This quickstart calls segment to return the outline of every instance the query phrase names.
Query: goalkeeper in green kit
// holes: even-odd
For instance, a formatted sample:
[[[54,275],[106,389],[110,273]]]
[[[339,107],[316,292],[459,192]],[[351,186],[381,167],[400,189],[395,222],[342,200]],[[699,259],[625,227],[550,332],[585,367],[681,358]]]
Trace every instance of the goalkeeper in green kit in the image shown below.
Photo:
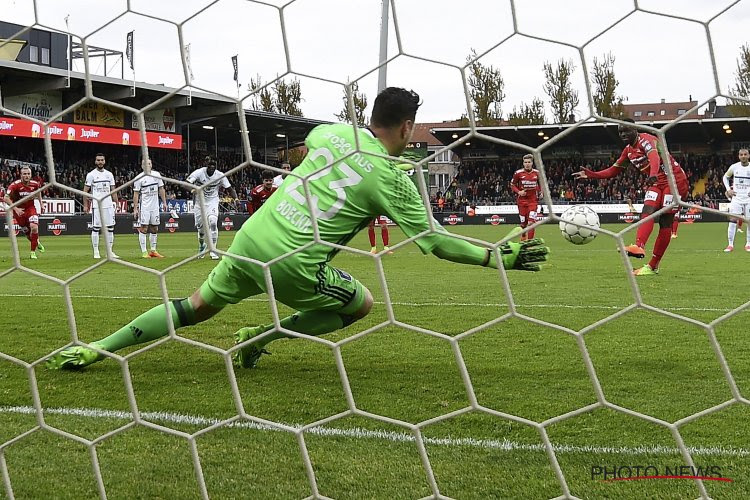
[[[420,97],[414,92],[392,87],[382,91],[374,102],[370,127],[358,129],[359,151],[351,155],[357,149],[354,126],[343,124],[321,125],[312,130],[305,140],[309,153],[294,173],[301,177],[309,175],[310,201],[306,199],[302,180],[288,175],[279,188],[253,216],[246,221],[235,237],[229,250],[199,289],[188,298],[170,302],[171,320],[175,329],[205,321],[221,311],[226,306],[268,291],[262,266],[231,257],[235,255],[266,262],[286,254],[292,254],[270,266],[275,299],[298,311],[280,321],[282,328],[303,334],[317,336],[341,329],[366,316],[372,308],[373,299],[369,290],[351,275],[330,265],[339,249],[314,242],[311,212],[315,214],[321,240],[344,246],[375,217],[384,213],[397,224],[409,238],[429,230],[428,214],[418,191],[412,181],[394,161],[372,155],[401,156],[411,137]],[[414,240],[421,251],[450,261],[486,267],[538,271],[548,252],[541,239],[505,244],[500,248],[502,262],[498,263],[490,250],[449,236],[435,221],[438,230]],[[113,334],[90,344],[103,351],[114,352],[126,347],[155,340],[169,334],[166,306],[161,304],[142,314]],[[234,365],[252,369],[269,342],[289,336],[269,325],[243,328],[234,334],[235,342],[243,346],[234,353]],[[105,358],[95,350],[80,345],[65,349],[47,360],[50,369],[77,369]]]

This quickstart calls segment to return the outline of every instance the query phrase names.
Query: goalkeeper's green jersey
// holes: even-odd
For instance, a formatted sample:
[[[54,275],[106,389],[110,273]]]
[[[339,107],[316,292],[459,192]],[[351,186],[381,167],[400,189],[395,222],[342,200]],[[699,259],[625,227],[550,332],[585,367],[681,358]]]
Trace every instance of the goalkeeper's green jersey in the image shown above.
[[[306,200],[304,187],[301,180],[291,175],[287,176],[279,188],[253,216],[245,222],[241,230],[249,247],[244,253],[248,256],[265,262],[303,247],[313,241],[313,230],[310,211],[315,210],[320,237],[323,241],[345,245],[377,215],[387,215],[410,237],[429,229],[427,212],[419,192],[407,174],[392,161],[368,153],[388,155],[384,145],[367,129],[358,129],[360,151],[340,160],[356,149],[353,127],[345,124],[319,125],[310,132],[305,142],[309,152],[303,162],[293,171],[294,175],[305,176],[319,170],[308,182],[310,199]],[[314,266],[331,260],[339,250],[316,242],[291,258],[295,265]],[[440,235],[432,233],[414,240],[424,254],[431,252],[439,240]]]

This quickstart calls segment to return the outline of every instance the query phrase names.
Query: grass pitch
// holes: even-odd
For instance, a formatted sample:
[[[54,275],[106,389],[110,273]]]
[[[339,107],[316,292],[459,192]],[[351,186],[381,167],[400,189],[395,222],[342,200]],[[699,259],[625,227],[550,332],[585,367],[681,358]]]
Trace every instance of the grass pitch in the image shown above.
[[[238,414],[227,368],[221,354],[173,339],[128,360],[129,380],[120,364],[110,359],[79,373],[49,372],[41,364],[50,352],[72,341],[62,286],[17,269],[0,279],[4,323],[0,338],[0,352],[26,363],[40,362],[29,369],[0,355],[0,452],[15,498],[90,498],[99,496],[91,455],[84,444],[38,427],[31,387],[37,387],[45,425],[85,439],[96,439],[133,421],[125,384],[132,383],[137,408],[148,425],[132,425],[99,442],[95,454],[108,498],[200,498],[200,490],[188,436]],[[740,312],[708,331],[695,322],[710,323],[750,299],[750,254],[741,250],[743,235],[738,234],[738,251],[724,255],[726,224],[684,224],[663,261],[661,276],[638,280],[644,303],[696,321],[688,322],[646,309],[632,310],[586,333],[580,346],[572,335],[524,318],[510,318],[462,339],[457,343],[479,405],[539,423],[597,402],[594,383],[584,364],[581,348],[586,347],[607,402],[672,423],[732,399],[732,389],[709,338],[714,333],[740,394],[750,395],[749,312]],[[552,498],[563,494],[537,429],[487,412],[472,411],[423,427],[425,446],[440,494],[456,498]],[[469,407],[470,397],[450,342],[408,328],[389,326],[340,347],[356,408],[403,422],[417,423]],[[681,479],[604,482],[591,474],[594,467],[655,466],[659,472],[684,465],[671,432],[661,425],[601,406],[545,427],[571,494],[583,498],[696,498],[701,493],[694,481]],[[417,498],[433,495],[412,434],[402,426],[351,414],[303,434],[319,493],[332,498]],[[625,266],[606,235],[581,248],[565,242],[553,225],[538,230],[551,247],[550,263],[539,273],[509,272],[510,289],[519,314],[577,331],[634,303]],[[503,316],[511,310],[498,272],[425,258],[412,243],[382,258],[394,317],[399,321],[453,337]],[[313,494],[298,442],[292,433],[268,430],[244,420],[199,434],[194,443],[210,498],[303,498]],[[332,349],[308,340],[275,341],[256,369],[235,371],[238,393],[247,414],[292,426],[305,425],[350,409]],[[158,277],[108,261],[70,283],[75,325],[82,340],[93,342],[162,300]],[[750,499],[750,405],[737,403],[686,423],[679,429],[697,467],[712,468],[733,482],[704,481],[713,499]],[[178,331],[184,338],[225,349],[232,347],[231,333],[243,326],[270,323],[271,313],[265,296],[229,308],[208,322]],[[47,252],[37,261],[27,260],[27,241],[19,240],[24,266],[66,281],[94,264],[88,236],[45,238]],[[368,318],[325,338],[337,342],[389,319],[374,260],[342,251],[333,264],[352,273],[373,291],[377,304]],[[191,255],[196,249],[195,235],[161,233],[158,245],[166,260],[141,260],[135,235],[117,235],[115,250],[124,260],[161,270]],[[201,284],[215,262],[197,259],[165,275],[170,298],[185,297]],[[494,242],[508,227],[450,227],[450,231]],[[12,267],[9,240],[0,238],[0,273]],[[350,245],[363,249],[370,248],[363,232]],[[219,245],[226,249],[233,234],[222,232]],[[390,231],[395,242],[404,239],[398,229]],[[161,433],[158,425],[186,434]]]

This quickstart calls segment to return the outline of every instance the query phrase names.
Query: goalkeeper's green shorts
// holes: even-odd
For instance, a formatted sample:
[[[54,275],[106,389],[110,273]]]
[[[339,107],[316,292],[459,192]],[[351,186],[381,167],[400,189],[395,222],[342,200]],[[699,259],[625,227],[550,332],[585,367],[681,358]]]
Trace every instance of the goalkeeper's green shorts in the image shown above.
[[[360,309],[365,299],[365,288],[360,282],[344,271],[323,263],[318,264],[315,269],[304,266],[293,255],[271,266],[271,277],[275,299],[298,311],[338,311],[344,314],[351,314]],[[219,263],[211,272],[200,290],[202,298],[208,303],[216,307],[222,307],[227,304],[235,304],[246,298],[268,292],[263,269],[258,265],[225,255]],[[243,252],[243,246],[237,237],[227,252],[238,255],[252,257]]]

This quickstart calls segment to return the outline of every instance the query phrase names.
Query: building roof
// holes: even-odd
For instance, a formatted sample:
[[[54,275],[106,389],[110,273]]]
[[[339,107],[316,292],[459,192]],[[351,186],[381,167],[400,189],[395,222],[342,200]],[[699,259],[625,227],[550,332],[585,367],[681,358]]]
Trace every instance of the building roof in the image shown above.
[[[442,146],[441,141],[433,135],[432,130],[436,128],[457,127],[461,126],[460,120],[447,120],[440,122],[435,122],[419,123],[415,124],[414,132],[411,140],[414,142],[427,142],[428,146]]]
[[[698,102],[693,100],[682,102],[666,102],[663,98],[659,103],[647,103],[625,104],[624,106],[627,116],[637,121],[672,120],[683,114],[692,108],[698,105]],[[700,118],[704,116],[694,112],[689,115],[695,118]]]

